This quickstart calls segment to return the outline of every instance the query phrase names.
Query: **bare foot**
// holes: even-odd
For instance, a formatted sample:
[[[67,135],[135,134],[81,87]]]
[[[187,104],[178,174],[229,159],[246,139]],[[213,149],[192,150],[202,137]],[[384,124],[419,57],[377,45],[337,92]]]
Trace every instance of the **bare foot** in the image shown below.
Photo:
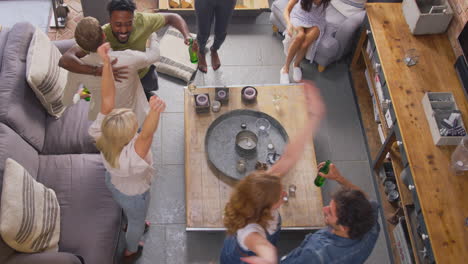
[[[202,54],[198,52],[198,68],[201,72],[206,73],[207,73],[207,65],[206,58],[205,54]]]
[[[215,70],[215,71],[220,68],[221,64],[219,56],[217,52],[217,50],[211,50],[211,61],[213,70]]]

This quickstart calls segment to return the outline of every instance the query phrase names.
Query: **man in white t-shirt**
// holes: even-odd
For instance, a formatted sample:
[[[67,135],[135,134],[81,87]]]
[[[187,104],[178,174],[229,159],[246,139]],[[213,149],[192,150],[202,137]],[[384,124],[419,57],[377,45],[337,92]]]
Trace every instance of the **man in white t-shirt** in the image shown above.
[[[147,67],[155,62],[159,56],[159,43],[154,32],[150,39],[150,45],[147,52],[143,52],[134,50],[112,51],[109,54],[113,59],[116,66],[125,66],[128,74],[128,78],[117,81],[116,85],[115,108],[131,108],[136,115],[140,126],[142,125],[148,111],[149,107],[140,79],[138,75],[138,70]],[[82,58],[81,61],[86,64],[98,67],[102,64],[101,59],[96,52],[97,48],[105,41],[105,36],[99,23],[94,17],[84,17],[78,24],[75,30],[75,38],[78,45],[89,54]],[[76,94],[78,89],[82,85],[90,91],[91,95],[89,114],[88,116],[89,120],[95,120],[100,110],[101,98],[101,76],[94,76],[69,72],[67,85],[62,100],[65,105],[70,105],[77,99]]]

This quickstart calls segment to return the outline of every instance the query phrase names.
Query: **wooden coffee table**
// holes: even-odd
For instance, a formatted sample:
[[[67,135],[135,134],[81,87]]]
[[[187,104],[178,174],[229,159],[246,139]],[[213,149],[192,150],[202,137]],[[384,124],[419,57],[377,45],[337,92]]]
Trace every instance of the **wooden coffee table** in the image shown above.
[[[223,230],[223,214],[225,205],[229,199],[230,193],[236,181],[216,171],[208,161],[206,156],[204,142],[206,132],[212,121],[224,113],[237,109],[250,109],[265,112],[279,121],[288,133],[289,137],[293,138],[304,125],[306,114],[304,94],[302,86],[296,85],[273,85],[269,86],[255,86],[258,92],[257,103],[246,105],[241,101],[240,91],[243,87],[230,87],[229,103],[222,106],[220,112],[195,113],[193,96],[185,89],[184,119],[185,125],[185,166],[186,188],[186,229],[191,231],[202,230],[210,231],[215,230]],[[322,199],[321,190],[313,184],[317,171],[316,159],[312,140],[308,142],[301,160],[297,164],[283,179],[283,184],[285,191],[291,183],[297,187],[295,197],[290,197],[288,202],[281,207],[282,223],[283,229],[317,229],[324,226],[322,210]],[[195,93],[209,93],[211,102],[214,100],[214,87],[196,88]],[[274,93],[282,96],[278,109],[272,102]]]

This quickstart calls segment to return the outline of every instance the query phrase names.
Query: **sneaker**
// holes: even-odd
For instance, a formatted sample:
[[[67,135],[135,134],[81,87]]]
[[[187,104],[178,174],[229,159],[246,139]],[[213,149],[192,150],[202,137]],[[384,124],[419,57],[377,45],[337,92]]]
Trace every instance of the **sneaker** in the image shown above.
[[[302,79],[302,72],[300,67],[293,67],[293,80],[296,82],[300,82]]]
[[[288,84],[290,83],[289,78],[289,74],[284,72],[283,69],[284,68],[281,68],[280,73],[280,84]]]

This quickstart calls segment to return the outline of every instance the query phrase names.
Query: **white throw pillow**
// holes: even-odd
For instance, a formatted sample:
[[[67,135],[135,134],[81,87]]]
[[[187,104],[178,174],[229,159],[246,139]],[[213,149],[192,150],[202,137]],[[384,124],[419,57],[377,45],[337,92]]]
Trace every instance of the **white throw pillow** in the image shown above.
[[[156,63],[154,63],[158,72],[162,73],[181,79],[186,82],[189,82],[193,75],[197,70],[198,63],[191,63],[189,55],[188,46],[184,44],[184,38],[182,34],[176,29],[172,27],[169,27],[160,42],[160,57]],[[192,38],[196,39],[196,35],[192,34]]]
[[[20,252],[29,253],[48,251],[58,251],[58,245],[60,233],[60,207],[54,191],[35,181],[33,178],[22,166],[12,159],[8,158],[5,163],[1,200],[0,217],[0,234],[5,242],[12,248]]]
[[[49,114],[57,118],[61,116],[65,109],[65,107],[62,103],[61,99],[67,80],[67,71],[57,65],[58,64],[61,54],[56,46],[51,42],[46,34],[37,28],[33,36],[28,50],[26,71],[27,81],[29,85],[33,90],[38,98]]]
[[[355,14],[364,10],[366,1],[368,0],[331,0],[331,5],[347,18]]]

